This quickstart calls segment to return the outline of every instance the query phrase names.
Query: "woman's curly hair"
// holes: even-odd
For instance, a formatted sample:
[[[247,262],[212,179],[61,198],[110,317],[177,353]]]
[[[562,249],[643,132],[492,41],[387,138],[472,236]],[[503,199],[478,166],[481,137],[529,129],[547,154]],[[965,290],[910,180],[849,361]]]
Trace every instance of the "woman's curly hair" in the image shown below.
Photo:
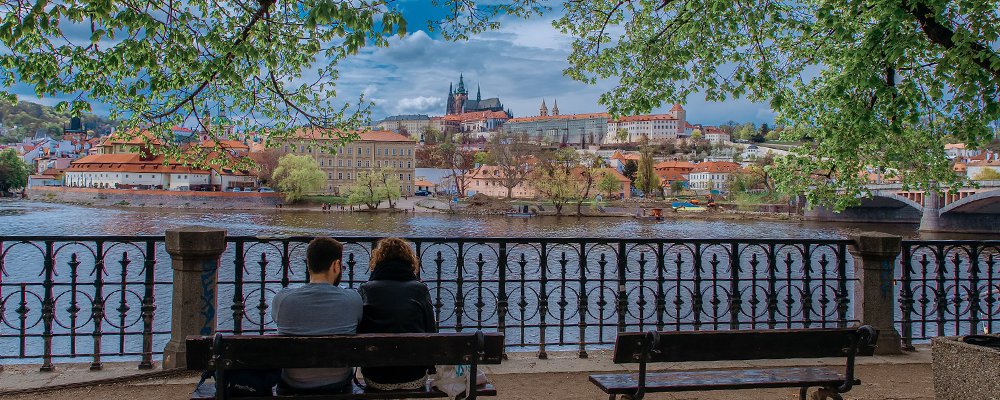
[[[414,274],[419,275],[420,269],[420,265],[419,260],[409,243],[403,239],[394,237],[390,237],[379,240],[372,252],[371,259],[369,265],[370,270],[373,270],[386,261],[391,260],[399,261],[412,266]]]

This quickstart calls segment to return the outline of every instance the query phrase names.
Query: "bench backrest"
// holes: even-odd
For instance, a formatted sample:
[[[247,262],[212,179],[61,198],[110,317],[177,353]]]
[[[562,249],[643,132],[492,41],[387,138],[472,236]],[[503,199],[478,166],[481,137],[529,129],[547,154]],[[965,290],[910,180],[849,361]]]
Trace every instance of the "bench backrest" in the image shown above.
[[[447,365],[470,364],[478,352],[478,364],[500,364],[504,345],[503,335],[495,333],[482,333],[479,338],[476,333],[415,333],[411,334],[369,334],[309,337],[266,335],[222,335],[217,339],[211,336],[194,336],[187,338],[186,349],[187,368],[192,370],[221,369],[310,368],[401,366]],[[213,362],[215,351],[219,352],[219,362]]]
[[[861,333],[858,328],[823,328],[815,329],[719,331],[619,333],[615,343],[614,363],[639,363],[646,347],[652,347],[647,362],[672,362],[797,358],[847,357],[853,341],[858,341]],[[856,355],[873,355],[875,338],[866,337],[859,343]]]

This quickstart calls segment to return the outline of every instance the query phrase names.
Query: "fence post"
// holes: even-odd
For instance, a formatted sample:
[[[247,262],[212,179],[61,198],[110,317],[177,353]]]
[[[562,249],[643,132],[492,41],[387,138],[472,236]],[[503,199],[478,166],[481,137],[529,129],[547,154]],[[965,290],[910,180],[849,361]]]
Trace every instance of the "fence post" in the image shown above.
[[[216,330],[217,288],[218,268],[220,264],[220,258],[226,246],[226,230],[201,227],[187,227],[166,231],[166,250],[170,256],[173,273],[172,309],[171,318],[171,339],[164,348],[163,357],[163,369],[182,368],[186,366],[185,338],[190,335],[212,335]]]
[[[866,232],[851,236],[853,243],[849,249],[854,258],[854,270],[857,281],[854,291],[854,315],[856,319],[879,330],[876,354],[901,354],[901,337],[895,326],[894,312],[898,308],[895,299],[894,276],[895,260],[901,250],[901,237],[879,232]]]

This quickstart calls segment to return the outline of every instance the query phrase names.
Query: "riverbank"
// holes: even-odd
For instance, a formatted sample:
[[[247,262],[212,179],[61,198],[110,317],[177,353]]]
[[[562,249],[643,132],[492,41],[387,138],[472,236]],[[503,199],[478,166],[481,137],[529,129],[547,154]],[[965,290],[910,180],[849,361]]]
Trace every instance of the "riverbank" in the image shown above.
[[[591,204],[585,204],[581,212],[577,214],[575,204],[566,204],[561,213],[557,213],[552,205],[541,202],[511,201],[504,199],[490,199],[472,198],[449,206],[448,199],[413,196],[397,199],[394,208],[388,208],[388,202],[383,201],[379,208],[372,210],[363,205],[349,205],[314,196],[295,204],[284,204],[281,193],[211,192],[104,189],[56,187],[38,187],[27,190],[27,200],[85,206],[120,208],[192,209],[221,210],[248,210],[274,209],[303,212],[346,213],[439,213],[475,216],[505,216],[526,204],[531,211],[518,216],[559,216],[583,218],[621,218],[657,221],[649,216],[653,207],[665,210],[662,221],[689,219],[728,220],[802,221],[798,214],[763,211],[747,211],[734,208],[724,210],[720,209],[697,212],[672,212],[669,203],[647,201],[643,202],[614,203],[598,208]]]
[[[58,187],[36,187],[26,190],[27,200],[89,206],[103,206],[153,208],[197,209],[254,210],[264,208],[275,208],[284,204],[281,193],[236,192],[207,192],[185,191],[105,189]]]

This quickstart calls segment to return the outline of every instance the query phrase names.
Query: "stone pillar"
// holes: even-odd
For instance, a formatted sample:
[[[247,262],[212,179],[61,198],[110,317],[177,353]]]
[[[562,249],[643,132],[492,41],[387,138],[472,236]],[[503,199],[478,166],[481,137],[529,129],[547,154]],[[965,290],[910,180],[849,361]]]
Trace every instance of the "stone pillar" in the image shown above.
[[[925,192],[921,219],[919,227],[919,231],[924,232],[934,232],[942,230],[942,225],[940,217],[940,208],[939,193],[934,191]]]
[[[856,280],[854,291],[854,315],[856,319],[879,330],[876,354],[901,354],[901,338],[894,321],[894,313],[898,306],[895,299],[894,276],[895,260],[901,251],[901,237],[878,232],[865,232],[849,238],[855,243],[849,247],[854,259],[854,271]]]
[[[190,335],[210,335],[215,332],[216,324],[217,294],[217,271],[220,264],[220,258],[226,246],[226,230],[201,227],[188,227],[166,231],[166,249],[172,260],[173,282],[171,324],[171,339],[164,348],[163,369],[182,368],[186,366],[185,338]]]

